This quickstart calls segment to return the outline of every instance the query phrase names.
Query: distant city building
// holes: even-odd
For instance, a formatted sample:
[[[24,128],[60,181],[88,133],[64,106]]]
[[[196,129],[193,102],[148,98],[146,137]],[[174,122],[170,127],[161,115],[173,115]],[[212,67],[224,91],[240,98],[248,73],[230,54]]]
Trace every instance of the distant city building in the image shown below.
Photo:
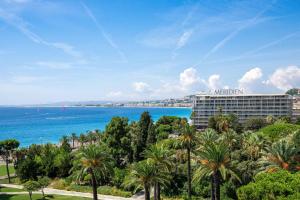
[[[242,90],[230,89],[224,89],[220,90],[216,90],[212,91],[208,94],[194,95],[192,109],[194,113],[193,124],[199,128],[206,128],[210,117],[216,115],[222,110],[222,114],[233,114],[237,115],[241,123],[250,118],[256,118],[260,117],[264,118],[268,116],[280,117],[287,116],[292,117],[292,96],[285,94],[244,94]]]

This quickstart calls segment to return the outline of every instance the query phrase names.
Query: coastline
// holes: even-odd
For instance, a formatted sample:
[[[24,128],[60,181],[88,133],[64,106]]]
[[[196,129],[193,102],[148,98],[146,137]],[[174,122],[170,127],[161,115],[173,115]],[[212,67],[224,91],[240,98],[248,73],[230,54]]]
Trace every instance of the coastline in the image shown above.
[[[188,108],[192,109],[192,107],[190,106],[185,106],[187,107],[181,106],[182,107],[176,106],[178,107],[172,106],[75,106],[70,105],[66,106],[0,106],[0,108],[173,108],[180,109],[180,108],[184,109],[188,109]]]

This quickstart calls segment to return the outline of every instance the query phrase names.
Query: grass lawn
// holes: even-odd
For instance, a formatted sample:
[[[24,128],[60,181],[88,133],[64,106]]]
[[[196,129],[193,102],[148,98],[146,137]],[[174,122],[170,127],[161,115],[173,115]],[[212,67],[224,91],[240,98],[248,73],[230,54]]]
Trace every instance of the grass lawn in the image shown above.
[[[45,199],[48,200],[91,200],[91,198],[75,197],[71,196],[67,196],[51,195],[47,195]],[[29,195],[0,195],[0,200],[30,200]],[[44,200],[42,196],[43,195],[34,194],[32,199],[35,200]]]
[[[13,188],[1,187],[0,188],[0,192],[21,192],[25,190]]]
[[[6,166],[4,165],[0,165],[0,176],[3,176],[7,175],[6,168]],[[13,166],[9,166],[9,170],[10,174],[14,174],[15,172],[15,170]]]
[[[14,177],[12,179],[11,177],[11,182],[12,184],[16,184],[19,185],[20,183],[18,178]],[[0,184],[8,184],[8,179],[7,178],[5,179],[0,179]]]

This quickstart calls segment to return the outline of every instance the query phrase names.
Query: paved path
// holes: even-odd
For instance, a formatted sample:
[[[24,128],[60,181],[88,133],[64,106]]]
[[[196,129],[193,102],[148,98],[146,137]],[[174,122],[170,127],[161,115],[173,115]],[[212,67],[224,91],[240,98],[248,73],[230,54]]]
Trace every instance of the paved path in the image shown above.
[[[7,179],[8,178],[6,174],[5,176],[0,176],[0,179]],[[16,177],[16,176],[14,173],[9,176],[12,178]]]
[[[71,191],[61,190],[49,188],[45,188],[44,190],[45,194],[59,195],[70,196],[83,197],[92,198],[92,194],[91,193],[87,193]],[[138,200],[142,198],[140,197],[144,197],[140,195],[136,195],[130,198],[121,197],[108,195],[104,195],[98,194],[98,196],[99,200]],[[23,189],[23,186],[19,185],[9,184],[0,184],[0,186],[5,187],[20,189]],[[2,194],[13,194],[11,195],[20,194],[28,194],[28,192],[0,192],[0,196]],[[35,194],[41,194],[41,192],[32,192]]]

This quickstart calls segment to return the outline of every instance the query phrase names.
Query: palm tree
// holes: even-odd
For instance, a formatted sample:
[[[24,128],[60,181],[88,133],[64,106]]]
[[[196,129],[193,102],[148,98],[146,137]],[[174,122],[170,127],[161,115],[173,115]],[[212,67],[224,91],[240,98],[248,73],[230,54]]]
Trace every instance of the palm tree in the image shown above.
[[[264,144],[263,140],[259,138],[257,134],[253,133],[250,134],[252,135],[250,135],[244,140],[242,145],[248,157],[252,160],[257,160],[259,157]]]
[[[199,136],[198,140],[201,145],[203,145],[209,142],[213,141],[217,141],[219,137],[219,136],[215,130],[211,128],[208,128],[206,129],[202,132],[201,133]]]
[[[76,134],[77,133],[72,133],[70,137],[70,138],[72,142],[72,146],[73,150],[75,146],[75,140],[78,140],[78,138]]]
[[[197,161],[199,162],[199,168],[195,172],[193,179],[193,182],[199,182],[203,177],[207,176],[211,178],[211,194],[212,200],[220,200],[220,184],[221,178],[226,179],[228,173],[229,174],[240,181],[238,177],[231,168],[231,164],[229,148],[223,143],[212,142],[208,142],[208,143],[204,145],[198,153],[198,157]]]
[[[156,169],[158,169],[159,170],[155,173],[162,173],[160,172],[167,173],[170,171],[172,164],[170,158],[172,154],[172,151],[163,143],[161,144],[155,144],[151,146],[144,152],[144,156],[149,160],[151,160],[154,164]],[[154,199],[156,200],[160,200],[160,183],[154,183]]]
[[[82,173],[81,174],[87,173],[91,176],[91,180],[93,189],[93,200],[97,200],[97,182],[95,174],[99,173],[104,176],[108,169],[112,169],[112,158],[102,146],[97,146],[93,144],[86,147],[81,148],[75,158],[75,164],[80,168]]]
[[[183,122],[180,136],[178,138],[179,143],[182,148],[186,149],[187,155],[187,170],[188,188],[188,199],[191,199],[191,152],[192,148],[195,143],[197,139],[195,135],[195,133],[196,131],[194,126],[190,126],[188,123],[184,122]]]
[[[86,142],[87,138],[85,134],[81,133],[78,139],[81,145],[81,148],[85,142]]]
[[[135,192],[139,189],[140,189],[144,188],[145,192],[144,191],[145,196],[145,200],[150,200],[150,194],[151,186],[157,183],[165,185],[168,182],[169,178],[168,174],[163,172],[157,173],[158,169],[153,160],[149,159],[141,161],[132,165],[130,172],[128,176],[126,176],[124,183],[123,183],[125,187],[130,187],[134,186],[135,188]]]
[[[263,156],[260,162],[263,166],[263,169],[267,170],[269,172],[275,171],[279,168],[287,170],[292,170],[292,163],[294,159],[298,152],[298,150],[295,146],[295,145],[285,140],[281,140],[267,147],[263,153]]]

